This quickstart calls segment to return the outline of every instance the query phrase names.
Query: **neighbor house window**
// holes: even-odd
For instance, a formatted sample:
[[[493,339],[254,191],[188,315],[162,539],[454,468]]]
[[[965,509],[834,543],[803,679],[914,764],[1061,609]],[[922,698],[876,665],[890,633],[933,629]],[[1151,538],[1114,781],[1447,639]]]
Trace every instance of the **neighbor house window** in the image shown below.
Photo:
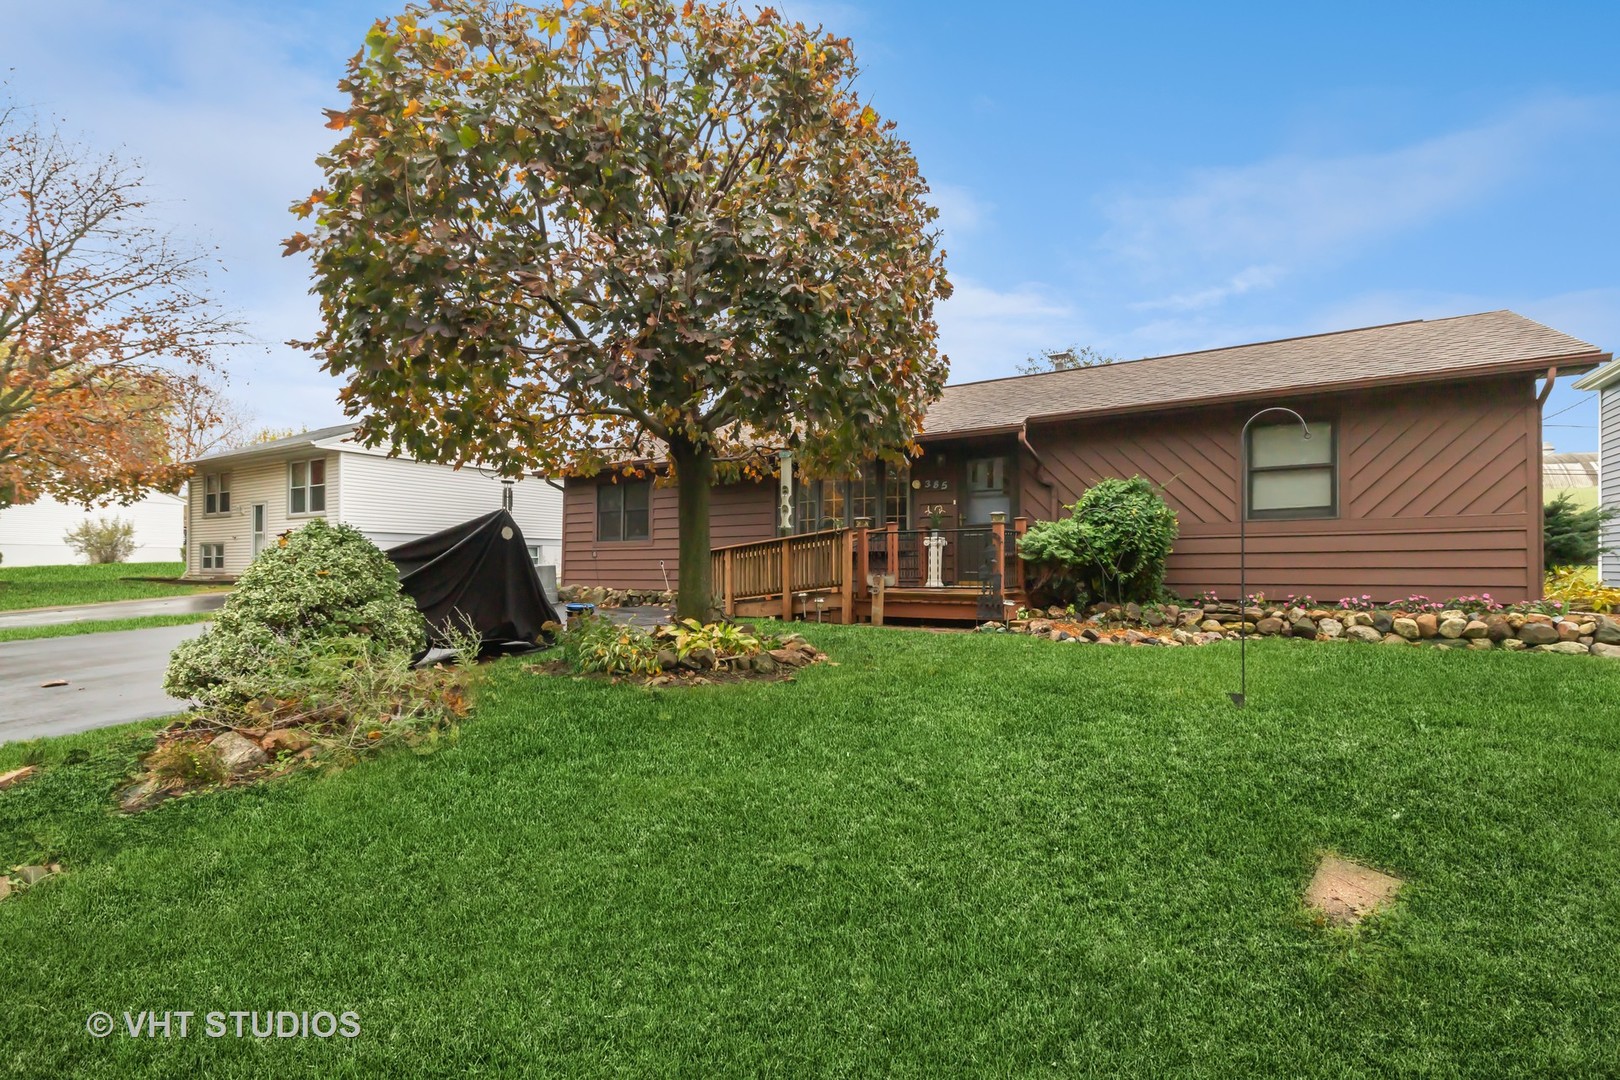
[[[324,458],[306,461],[292,462],[289,466],[289,513],[294,514],[325,513],[326,470]]]
[[[652,485],[651,480],[602,484],[597,489],[597,540],[602,541],[631,541],[648,539],[650,535],[650,500]]]
[[[201,570],[224,570],[224,545],[220,543],[205,543],[200,545],[200,556]]]
[[[1337,516],[1336,432],[1333,424],[1311,421],[1309,440],[1298,424],[1272,425],[1251,429],[1248,452],[1249,472],[1247,479],[1249,515],[1250,519],[1332,517]]]
[[[222,514],[230,512],[230,474],[226,473],[206,474],[203,479],[205,498],[205,514]]]

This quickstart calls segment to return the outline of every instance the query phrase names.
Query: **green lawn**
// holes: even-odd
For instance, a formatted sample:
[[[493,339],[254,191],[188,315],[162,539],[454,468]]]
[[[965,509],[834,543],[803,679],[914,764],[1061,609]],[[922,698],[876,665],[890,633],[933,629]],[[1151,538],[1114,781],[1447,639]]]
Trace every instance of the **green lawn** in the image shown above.
[[[182,562],[139,563],[13,567],[0,566],[0,611],[12,611],[32,608],[65,606],[123,600],[147,599],[217,590],[222,586],[177,585],[165,582],[130,580],[147,577],[178,577],[186,570]]]
[[[0,627],[0,642],[66,637],[125,630],[142,629],[188,624],[208,621],[216,617],[216,613],[195,613],[193,614],[159,615],[120,619],[85,620],[41,626],[13,627]]]
[[[1251,650],[1250,708],[1232,709],[1236,647],[1167,650],[1067,646],[1020,637],[825,627],[810,632],[836,658],[789,683],[662,691],[524,675],[519,661],[502,662],[458,741],[427,757],[398,752],[347,771],[180,801],[128,821],[108,814],[106,798],[141,741],[127,732],[0,748],[0,767],[42,756],[43,776],[0,797],[0,859],[60,858],[67,874],[0,905],[6,1009],[0,1010],[0,1071],[85,1076],[521,1074],[730,1075],[1614,1075],[1620,1072],[1620,664],[1598,659],[1262,642]],[[89,1038],[89,1013],[147,1009],[358,1011],[363,1032],[356,1040]],[[1355,933],[1314,929],[1297,896],[1324,848],[1400,873],[1410,882],[1398,911]]]

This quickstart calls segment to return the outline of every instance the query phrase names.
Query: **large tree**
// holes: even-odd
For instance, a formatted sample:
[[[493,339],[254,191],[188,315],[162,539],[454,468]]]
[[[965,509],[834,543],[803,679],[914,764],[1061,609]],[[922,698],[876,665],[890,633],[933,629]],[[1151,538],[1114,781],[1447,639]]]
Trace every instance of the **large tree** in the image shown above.
[[[790,443],[808,468],[837,472],[875,455],[898,460],[911,446],[927,404],[940,393],[948,365],[935,346],[934,301],[949,294],[926,186],[908,146],[854,91],[855,56],[848,40],[724,4],[674,6],[664,0],[549,6],[438,0],[375,24],[341,84],[350,106],[329,116],[341,139],[321,161],[327,184],[293,209],[315,225],[287,241],[288,252],[311,249],[324,320],[313,346],[347,383],[341,394],[363,437],[441,462],[586,475],[627,460],[660,459],[674,469],[680,501],[679,612],[702,617],[709,606],[709,488],[719,474],[769,470],[766,452]]]
[[[211,349],[236,338],[236,327],[204,290],[204,258],[181,249],[142,213],[145,205],[139,172],[114,157],[93,155],[62,139],[23,110],[0,103],[0,508],[48,494],[69,499],[133,498],[149,487],[173,488],[183,477],[170,447],[178,386],[212,364]]]

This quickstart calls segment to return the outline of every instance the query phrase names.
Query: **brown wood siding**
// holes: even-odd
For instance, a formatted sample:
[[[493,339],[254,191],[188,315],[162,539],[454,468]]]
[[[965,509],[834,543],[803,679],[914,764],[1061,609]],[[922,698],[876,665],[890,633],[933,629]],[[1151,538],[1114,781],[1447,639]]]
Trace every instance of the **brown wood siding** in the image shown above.
[[[564,483],[562,583],[640,589],[663,589],[666,575],[672,588],[677,578],[678,542],[678,495],[675,486],[654,485],[651,498],[647,541],[597,542],[596,537],[596,488],[604,481],[569,479]],[[720,546],[770,538],[775,535],[775,484],[745,482],[716,487],[711,496],[711,545]]]
[[[1532,377],[1519,377],[1286,401],[1310,418],[1339,424],[1339,518],[1249,522],[1248,588],[1275,596],[1307,592],[1322,601],[1366,593],[1378,599],[1397,599],[1416,592],[1445,597],[1485,591],[1504,601],[1537,598],[1540,586],[1540,416]],[[1180,517],[1181,535],[1170,561],[1169,586],[1187,596],[1211,589],[1230,597],[1238,592],[1237,518],[1241,495],[1239,430],[1253,409],[1242,408],[1030,429],[1030,441],[1046,468],[1039,470],[1027,453],[1021,469],[1028,514],[1047,518],[1101,477],[1141,475],[1160,485]],[[1056,482],[1055,500],[1039,482],[1040,475]]]

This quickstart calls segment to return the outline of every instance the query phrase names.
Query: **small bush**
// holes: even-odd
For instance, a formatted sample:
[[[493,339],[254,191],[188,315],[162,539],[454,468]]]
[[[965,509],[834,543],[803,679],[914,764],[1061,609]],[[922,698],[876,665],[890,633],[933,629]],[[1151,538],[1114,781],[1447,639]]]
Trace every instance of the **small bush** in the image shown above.
[[[147,758],[145,764],[152,774],[163,780],[178,780],[189,786],[219,782],[225,779],[227,773],[216,752],[211,745],[188,740],[168,742],[155,749]]]
[[[1605,551],[1601,545],[1601,527],[1616,517],[1617,511],[1611,507],[1594,506],[1585,508],[1578,507],[1570,498],[1567,491],[1544,506],[1544,568],[1549,572],[1559,567],[1593,565]]]
[[[118,517],[102,517],[94,521],[86,520],[65,534],[64,542],[90,564],[114,564],[126,562],[136,549],[135,528],[132,522]]]
[[[280,698],[314,695],[323,687],[334,692],[343,685],[345,672],[365,660],[391,658],[406,661],[425,644],[425,624],[410,598],[401,592],[394,564],[357,530],[317,519],[263,552],[244,573],[209,631],[180,645],[172,654],[163,687],[174,697],[195,699],[207,710],[228,711],[265,697]]]
[[[1128,480],[1109,477],[1092,486],[1069,508],[1070,516],[1056,521],[1034,523],[1020,542],[1019,553],[1034,572],[1031,592],[1049,594],[1056,603],[1082,603],[1092,599],[1143,603],[1161,598],[1166,564],[1179,528],[1176,515],[1149,481],[1136,476]]]
[[[585,616],[578,619],[560,639],[563,659],[572,670],[581,673],[600,673],[612,675],[653,675],[662,670],[658,655],[663,647],[646,631],[633,625],[621,625],[600,616]]]

